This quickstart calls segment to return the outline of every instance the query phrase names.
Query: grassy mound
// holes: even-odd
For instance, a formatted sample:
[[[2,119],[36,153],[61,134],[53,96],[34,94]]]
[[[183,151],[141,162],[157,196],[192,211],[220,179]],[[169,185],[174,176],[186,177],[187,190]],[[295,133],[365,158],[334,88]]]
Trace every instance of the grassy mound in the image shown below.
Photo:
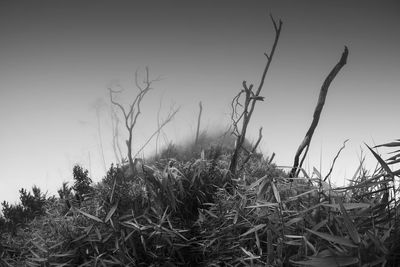
[[[210,150],[205,152],[209,157],[178,160],[159,159],[143,166],[143,171],[134,177],[126,177],[121,168],[112,166],[104,179],[80,198],[71,198],[70,209],[66,208],[66,198],[52,198],[45,203],[45,214],[19,227],[14,234],[4,231],[1,236],[0,259],[1,266],[398,266],[400,262],[398,205],[394,180],[396,173],[388,172],[387,168],[380,168],[370,175],[361,167],[348,187],[333,188],[321,178],[318,172],[289,180],[285,172],[270,164],[259,155],[249,161],[236,180],[227,178],[229,158],[225,153]]]

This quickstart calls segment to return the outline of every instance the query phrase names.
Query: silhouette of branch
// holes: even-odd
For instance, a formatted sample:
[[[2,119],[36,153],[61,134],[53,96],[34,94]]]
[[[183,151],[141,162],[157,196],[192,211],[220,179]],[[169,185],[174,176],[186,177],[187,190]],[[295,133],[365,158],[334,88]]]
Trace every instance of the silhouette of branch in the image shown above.
[[[345,48],[339,61],[331,71],[325,80],[321,88],[317,104],[314,113],[312,122],[306,134],[295,155],[293,167],[290,173],[289,177],[293,178],[297,176],[308,151],[313,134],[318,124],[323,107],[324,106],[329,87],[331,83],[341,69],[347,62],[348,53],[348,49],[345,45]],[[307,149],[304,154],[300,164],[299,163],[299,158],[305,148]]]

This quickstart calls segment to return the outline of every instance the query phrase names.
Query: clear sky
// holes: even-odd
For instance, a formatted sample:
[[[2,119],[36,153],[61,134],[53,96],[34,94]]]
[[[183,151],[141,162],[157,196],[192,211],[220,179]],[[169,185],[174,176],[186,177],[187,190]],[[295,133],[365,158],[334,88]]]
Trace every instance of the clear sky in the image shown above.
[[[258,104],[250,126],[249,139],[256,140],[259,126],[264,128],[261,149],[266,155],[276,152],[276,164],[281,165],[292,165],[294,155],[309,126],[322,82],[340,57],[346,44],[350,49],[348,62],[331,85],[320,122],[314,134],[306,168],[314,166],[319,169],[322,154],[322,170],[325,175],[335,155],[345,139],[350,139],[337,164],[332,178],[335,183],[342,184],[346,178],[351,178],[357,166],[361,146],[367,154],[363,142],[373,145],[399,138],[398,108],[400,77],[400,5],[398,1],[314,1],[0,1],[0,200],[16,201],[20,187],[29,188],[34,184],[54,195],[64,181],[72,181],[72,166],[77,162],[90,170],[93,181],[98,181],[104,176],[95,106],[99,107],[101,133],[107,167],[115,160],[112,150],[111,126],[107,88],[110,84],[120,83],[126,90],[126,99],[135,95],[134,72],[149,66],[152,76],[163,76],[143,102],[143,114],[135,131],[134,149],[139,147],[154,130],[159,102],[163,100],[162,116],[166,114],[172,102],[182,107],[175,119],[165,130],[168,140],[178,141],[194,135],[199,101],[203,102],[203,129],[210,130],[229,123],[230,100],[241,88],[242,80],[257,84],[265,63],[264,53],[270,49],[274,35],[269,13],[283,20],[282,35],[262,93],[266,100]],[[144,153],[150,155],[152,145]],[[369,162],[374,162],[368,153]]]

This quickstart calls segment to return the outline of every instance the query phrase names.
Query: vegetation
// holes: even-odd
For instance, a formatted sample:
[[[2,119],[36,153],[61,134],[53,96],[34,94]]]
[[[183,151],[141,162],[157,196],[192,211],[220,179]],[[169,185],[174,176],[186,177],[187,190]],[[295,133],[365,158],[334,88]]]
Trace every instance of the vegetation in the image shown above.
[[[371,175],[364,169],[362,162],[350,185],[342,188],[332,188],[316,170],[310,175],[295,178],[289,183],[288,174],[258,155],[247,162],[234,186],[227,187],[226,175],[229,170],[229,157],[214,147],[207,147],[204,152],[209,157],[178,160],[161,159],[148,165],[144,164],[136,179],[126,177],[120,167],[112,166],[101,182],[91,185],[80,203],[76,202],[66,211],[66,191],[69,197],[83,193],[74,186],[74,192],[63,186],[60,196],[47,198],[34,186],[33,194],[21,189],[21,204],[15,205],[3,204],[2,225],[19,225],[12,231],[3,229],[1,237],[1,266],[218,266],[398,266],[400,260],[398,240],[400,236],[398,210],[398,188],[394,180],[400,175],[400,170],[392,171],[388,166],[399,160],[400,152],[385,161],[373,151],[380,165]],[[88,173],[76,165],[73,169],[75,184]],[[396,141],[385,146],[400,146],[400,142]],[[180,156],[171,154],[170,159]]]
[[[35,185],[30,192],[20,189],[20,204],[2,203],[3,217],[0,217],[0,266],[326,266],[400,266],[400,234],[398,194],[400,170],[391,170],[400,160],[400,140],[379,146],[395,148],[390,157],[384,161],[372,148],[367,146],[380,165],[370,174],[364,167],[363,160],[347,187],[332,188],[328,174],[325,178],[315,169],[309,175],[301,167],[301,163],[295,164],[295,171],[278,169],[272,160],[255,151],[262,136],[260,128],[258,141],[253,146],[246,138],[246,131],[256,102],[264,99],[259,95],[276,46],[282,23],[272,19],[277,36],[267,62],[260,85],[255,92],[243,81],[244,89],[232,99],[232,134],[199,134],[202,105],[200,110],[195,140],[179,146],[171,144],[151,158],[135,161],[131,149],[133,128],[140,113],[140,101],[152,87],[147,68],[144,87],[138,84],[139,93],[127,111],[112,97],[121,91],[110,90],[110,101],[122,111],[128,133],[128,162],[124,165],[112,165],[99,183],[94,185],[87,170],[77,164],[73,169],[73,186],[63,183],[56,196],[48,197]],[[308,149],[316,124],[313,120],[312,133],[307,135],[299,150]],[[172,109],[166,119],[152,136],[156,135],[176,114],[177,109]],[[324,101],[330,81],[324,88]],[[244,93],[244,104],[238,100]],[[322,106],[318,106],[318,120]],[[347,48],[344,55],[347,60]]]

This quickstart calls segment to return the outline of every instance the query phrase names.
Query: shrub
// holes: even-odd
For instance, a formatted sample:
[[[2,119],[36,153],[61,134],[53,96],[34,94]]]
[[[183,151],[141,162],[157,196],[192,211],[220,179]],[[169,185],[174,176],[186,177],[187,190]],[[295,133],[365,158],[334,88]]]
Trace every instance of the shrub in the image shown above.
[[[83,200],[84,196],[92,191],[91,185],[92,181],[88,176],[88,170],[83,170],[82,166],[76,165],[73,168],[73,174],[74,184],[72,188],[76,193],[76,195],[79,201]]]
[[[17,227],[28,222],[32,220],[36,217],[43,215],[45,213],[46,195],[41,192],[40,188],[33,186],[32,189],[32,194],[25,189],[24,188],[20,189],[20,204],[10,204],[5,201],[1,204],[3,205],[2,211],[7,229],[13,233],[15,233]]]

